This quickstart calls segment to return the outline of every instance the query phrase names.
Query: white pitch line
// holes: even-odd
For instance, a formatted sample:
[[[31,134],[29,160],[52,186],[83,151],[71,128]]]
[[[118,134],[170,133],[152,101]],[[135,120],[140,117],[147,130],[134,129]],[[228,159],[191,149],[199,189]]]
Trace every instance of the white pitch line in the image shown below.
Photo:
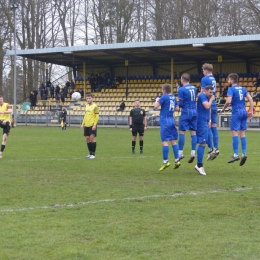
[[[0,210],[0,213],[11,213],[29,211],[47,209],[60,209],[68,207],[76,207],[83,206],[91,204],[107,203],[112,202],[120,202],[129,201],[140,200],[158,198],[174,197],[186,195],[194,196],[201,195],[217,193],[234,192],[235,192],[251,190],[254,188],[247,188],[239,187],[241,188],[237,188],[228,190],[213,190],[205,192],[181,192],[172,194],[164,195],[150,195],[146,196],[134,197],[118,199],[107,199],[92,201],[82,202],[67,204],[60,204],[43,206],[31,207],[24,208],[10,209],[4,209]]]
[[[70,157],[56,158],[50,157],[46,157],[26,159],[9,159],[5,157],[3,160],[3,161],[8,162],[22,162],[26,161],[27,162],[46,161],[65,161],[70,160],[68,161],[75,160],[84,160],[88,161],[84,156],[76,157],[77,156],[73,157],[74,156]],[[138,156],[139,155],[125,156],[98,156],[97,155],[96,160],[101,160],[120,159],[133,159],[133,158],[137,159],[156,158],[160,159],[161,157],[162,156],[158,154],[157,156],[151,155],[150,156],[146,155],[142,155]],[[219,156],[221,157],[224,156],[222,155],[227,156],[227,161],[228,159],[230,154],[225,154],[221,153]],[[256,152],[252,152],[248,155],[257,155],[260,153]]]
[[[27,159],[26,158],[26,162],[45,161],[63,161],[80,160],[84,160],[89,161],[87,158],[86,160],[84,156],[82,157],[75,157],[57,158],[37,158]],[[133,156],[126,157],[120,156],[113,156],[111,157],[97,157],[96,159],[108,160],[113,159],[133,159]],[[24,162],[25,160],[25,159],[6,159],[2,161],[15,162]],[[152,158],[156,158],[160,156],[145,156],[141,155],[143,156],[134,157],[134,158],[139,159]]]

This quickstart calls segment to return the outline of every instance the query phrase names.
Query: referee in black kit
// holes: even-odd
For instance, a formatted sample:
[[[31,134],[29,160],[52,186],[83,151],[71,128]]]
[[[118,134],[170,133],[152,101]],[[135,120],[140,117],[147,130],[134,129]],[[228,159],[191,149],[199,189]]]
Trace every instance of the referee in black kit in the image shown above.
[[[147,120],[145,112],[145,110],[140,107],[140,101],[138,100],[136,100],[134,106],[134,107],[130,112],[130,118],[129,122],[130,126],[129,129],[132,133],[132,154],[135,154],[135,149],[137,133],[139,134],[139,140],[140,150],[140,154],[143,154],[143,138],[144,132],[147,128]]]

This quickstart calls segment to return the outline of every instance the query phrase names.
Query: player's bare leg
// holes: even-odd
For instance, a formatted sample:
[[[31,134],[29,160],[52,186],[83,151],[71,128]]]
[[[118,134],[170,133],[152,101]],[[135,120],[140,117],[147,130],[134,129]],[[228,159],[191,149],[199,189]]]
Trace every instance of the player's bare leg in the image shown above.
[[[5,148],[8,136],[7,134],[4,134],[2,140],[1,149],[0,154],[0,158],[2,158],[2,154]]]

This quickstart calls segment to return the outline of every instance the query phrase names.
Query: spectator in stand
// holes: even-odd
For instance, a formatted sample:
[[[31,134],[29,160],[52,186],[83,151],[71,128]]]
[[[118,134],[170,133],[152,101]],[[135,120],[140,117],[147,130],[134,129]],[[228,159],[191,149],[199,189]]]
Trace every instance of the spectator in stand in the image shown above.
[[[31,109],[33,109],[36,105],[36,98],[33,90],[32,92],[31,90],[30,97]]]
[[[49,93],[47,88],[45,88],[45,89],[44,93],[45,91],[46,101],[48,98],[48,93]]]
[[[36,88],[34,88],[33,93],[34,91],[35,99],[35,105],[37,102],[38,90],[37,92]]]
[[[178,93],[179,88],[182,86],[181,81],[179,81],[176,83],[176,88]]]
[[[68,80],[65,85],[68,89],[70,88],[71,84],[69,80]]]
[[[59,97],[60,89],[59,85],[56,85],[55,90],[55,97],[56,101],[59,101]]]
[[[46,95],[47,91],[46,89],[43,93],[42,100],[47,100],[47,93]]]
[[[42,83],[39,88],[41,99],[42,101],[43,99],[43,93],[44,95],[45,87],[43,83]]]
[[[92,70],[89,81],[91,86],[91,92],[95,92],[95,77],[93,72]]]
[[[256,101],[256,106],[258,103],[259,99],[259,95],[257,91],[255,90],[252,95],[252,98],[255,103]]]
[[[53,84],[52,84],[50,88],[50,97],[53,98],[54,98],[54,89],[55,91]]]
[[[111,84],[111,88],[114,89],[118,88],[117,87],[116,80],[115,79],[113,80],[114,79],[110,80]]]
[[[49,79],[46,83],[46,95],[47,97],[50,92],[50,89],[52,84],[50,80]]]
[[[73,89],[75,89],[75,84],[73,80],[71,80],[71,84],[70,88]]]
[[[214,77],[217,83],[219,82],[220,77],[218,72],[216,72],[215,74],[214,72]]]
[[[64,105],[65,99],[65,94],[64,89],[62,89],[60,95],[61,101]]]
[[[108,79],[106,84],[105,87],[107,89],[111,89],[112,87],[112,83],[110,79]]]
[[[104,86],[103,82],[104,84],[104,79],[100,73],[98,73],[97,76],[97,83],[96,92],[97,90],[99,93]]]
[[[225,97],[227,97],[228,87],[226,86],[221,94],[221,96],[224,100]]]
[[[259,88],[260,84],[260,73],[259,75],[256,82],[252,85],[255,87],[256,87],[256,91],[258,86]]]
[[[104,81],[105,87],[107,85],[109,80],[110,80],[111,76],[109,70],[107,70],[104,75]]]
[[[118,81],[120,85],[121,84],[123,80],[121,76],[116,76],[115,79],[117,83]]]
[[[84,99],[84,90],[82,89],[78,91],[81,95],[81,99]]]
[[[119,111],[124,111],[125,107],[125,105],[124,100],[122,100],[118,109],[116,110]]]
[[[70,83],[71,82],[67,81],[63,89],[64,93],[64,98],[67,98],[67,96],[69,89]]]

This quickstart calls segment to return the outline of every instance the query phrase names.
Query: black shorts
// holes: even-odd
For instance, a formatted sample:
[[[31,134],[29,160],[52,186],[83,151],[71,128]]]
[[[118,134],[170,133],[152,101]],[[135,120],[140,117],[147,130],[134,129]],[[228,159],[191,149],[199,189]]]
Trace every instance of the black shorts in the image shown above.
[[[97,128],[96,126],[96,130],[93,131],[92,129],[92,125],[91,127],[86,127],[85,125],[84,130],[84,136],[91,136],[92,135],[97,136]]]
[[[132,131],[132,136],[137,136],[137,132],[139,135],[139,136],[143,136],[144,134],[144,126],[133,126]]]
[[[9,124],[5,125],[2,124],[2,120],[0,120],[0,127],[3,128],[3,134],[5,134],[9,135],[10,131],[10,121]]]

